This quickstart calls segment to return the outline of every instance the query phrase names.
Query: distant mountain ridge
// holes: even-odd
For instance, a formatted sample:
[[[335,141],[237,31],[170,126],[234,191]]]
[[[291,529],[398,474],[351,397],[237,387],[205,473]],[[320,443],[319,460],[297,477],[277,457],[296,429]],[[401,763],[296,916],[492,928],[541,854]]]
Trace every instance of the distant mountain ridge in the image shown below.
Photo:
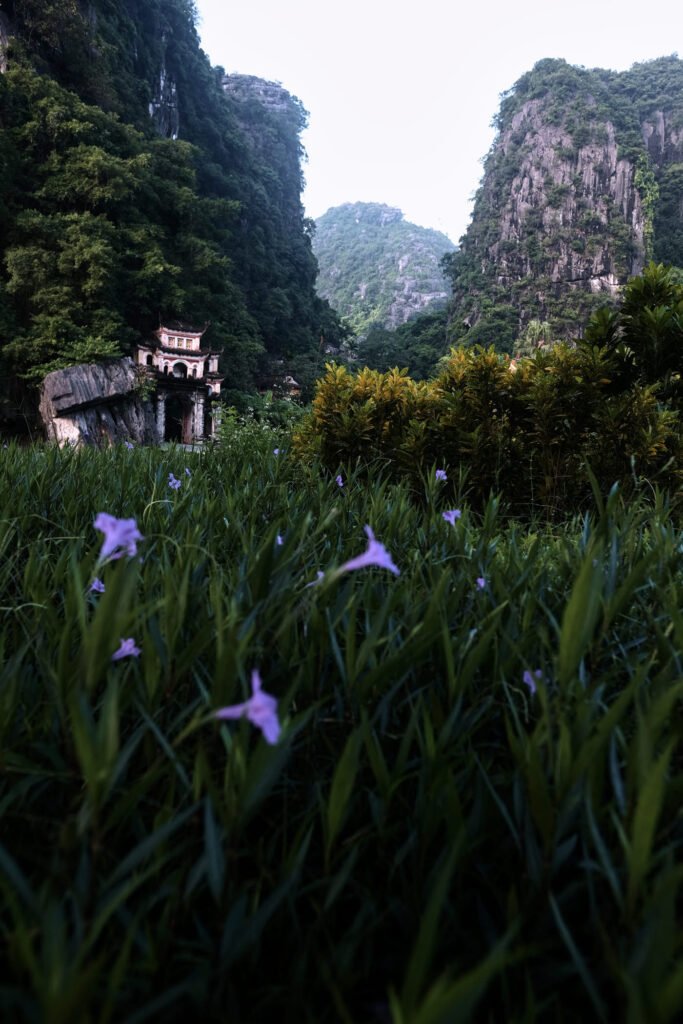
[[[444,233],[415,225],[405,220],[402,211],[382,203],[345,203],[329,210],[315,222],[313,249],[320,265],[316,291],[341,315],[346,318],[357,335],[364,336],[374,327],[394,329],[421,313],[445,305],[449,295],[449,285],[440,266],[441,257],[457,248]]]

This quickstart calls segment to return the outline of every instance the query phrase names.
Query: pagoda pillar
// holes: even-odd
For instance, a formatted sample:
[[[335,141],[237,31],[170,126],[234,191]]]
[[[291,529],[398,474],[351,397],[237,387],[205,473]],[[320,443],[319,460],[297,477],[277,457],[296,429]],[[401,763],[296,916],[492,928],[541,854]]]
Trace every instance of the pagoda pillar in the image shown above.
[[[204,434],[204,398],[203,394],[197,394],[194,401],[193,434],[193,441],[198,441],[202,439]]]
[[[220,420],[220,411],[218,403],[214,400],[210,404],[209,414],[210,434],[211,439],[215,439]]]
[[[156,417],[156,426],[159,443],[163,443],[165,439],[165,405],[167,394],[163,391],[158,391],[157,394]]]

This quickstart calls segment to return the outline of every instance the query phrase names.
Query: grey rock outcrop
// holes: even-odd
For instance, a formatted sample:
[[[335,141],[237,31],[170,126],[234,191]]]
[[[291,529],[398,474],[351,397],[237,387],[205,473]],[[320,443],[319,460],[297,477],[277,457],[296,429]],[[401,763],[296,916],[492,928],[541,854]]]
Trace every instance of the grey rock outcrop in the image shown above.
[[[132,358],[124,358],[96,364],[82,364],[48,374],[42,383],[39,410],[47,438],[61,444],[104,446],[129,440],[143,444],[157,443],[157,431],[152,404],[141,396],[139,389],[139,378]]]
[[[8,66],[8,54],[10,30],[6,16],[0,10],[0,73],[6,73]]]
[[[534,229],[555,244],[547,268],[549,280],[600,292],[617,293],[619,275],[641,273],[645,259],[643,207],[641,197],[634,184],[635,168],[633,161],[619,157],[614,125],[608,121],[604,123],[604,136],[600,142],[590,142],[575,151],[572,138],[564,127],[546,123],[542,102],[535,100],[524,105],[499,141],[503,154],[510,152],[514,135],[523,135],[522,154],[500,216],[499,236],[487,249],[485,258],[494,262],[499,283],[531,274],[533,270],[529,248],[520,247],[528,232],[534,213],[539,214]],[[630,229],[632,255],[627,266],[619,266],[608,244],[593,244],[581,253],[574,247],[578,237],[584,234],[589,218],[606,230],[614,214]]]
[[[222,81],[223,90],[235,99],[243,102],[248,101],[256,101],[264,108],[279,113],[286,113],[290,105],[292,98],[286,89],[279,83],[262,79],[256,76],[235,73],[224,75]]]
[[[153,96],[149,106],[149,113],[154,123],[156,131],[163,137],[175,140],[179,137],[180,125],[179,107],[176,81],[168,72],[164,54],[158,73]],[[164,45],[166,41],[164,37],[162,41]]]
[[[683,169],[683,62],[674,56],[643,64],[623,73],[573,67],[560,60],[541,61],[504,96],[497,120],[498,133],[484,164],[484,175],[460,254],[450,262],[449,272],[453,285],[451,312],[452,336],[508,349],[533,320],[549,321],[554,337],[578,338],[593,309],[616,300],[624,283],[652,259],[678,263],[683,259],[683,205],[676,206]]]

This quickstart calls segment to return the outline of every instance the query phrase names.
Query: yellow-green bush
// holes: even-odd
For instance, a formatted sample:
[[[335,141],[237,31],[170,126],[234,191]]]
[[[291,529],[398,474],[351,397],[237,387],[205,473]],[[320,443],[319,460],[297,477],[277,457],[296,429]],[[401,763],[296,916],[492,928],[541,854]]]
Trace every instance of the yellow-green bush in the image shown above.
[[[295,446],[300,452],[308,455],[319,454],[329,467],[358,458],[369,461],[377,457],[393,460],[397,459],[409,425],[413,421],[421,421],[425,414],[424,405],[429,399],[428,388],[422,383],[411,380],[404,371],[396,369],[383,373],[366,368],[356,374],[351,374],[344,367],[327,365],[327,374],[318,382],[310,416],[295,436]]]
[[[637,477],[656,478],[671,486],[679,483],[681,446],[677,413],[658,402],[656,387],[630,386],[624,389],[616,384],[606,348],[560,345],[516,362],[491,350],[454,348],[434,380],[416,383],[396,368],[386,374],[365,369],[356,374],[332,364],[318,385],[311,411],[295,435],[294,448],[303,458],[318,454],[332,471],[342,463],[382,459],[394,467],[395,474],[418,477],[435,464],[450,470],[451,480],[465,469],[470,498],[481,502],[493,490],[500,492],[515,510],[537,506],[568,512],[578,507],[591,491],[588,466],[604,490],[620,479],[628,486]]]

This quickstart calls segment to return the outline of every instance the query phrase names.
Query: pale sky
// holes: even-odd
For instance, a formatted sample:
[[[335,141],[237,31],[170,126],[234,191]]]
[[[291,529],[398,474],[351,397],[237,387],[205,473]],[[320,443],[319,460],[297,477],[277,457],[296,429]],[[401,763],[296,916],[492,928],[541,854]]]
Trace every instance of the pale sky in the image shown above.
[[[482,173],[482,160],[494,139],[490,121],[498,110],[500,94],[543,57],[561,57],[576,65],[624,70],[634,63],[676,53],[683,57],[683,7],[679,0],[662,0],[645,6],[641,0],[587,0],[559,3],[549,0],[469,0],[461,4],[444,0],[288,0],[195,0],[199,15],[198,31],[211,63],[221,65],[229,72],[251,74],[278,82],[302,101],[310,115],[310,125],[302,139],[308,154],[304,200],[307,216],[315,217],[344,202],[381,202],[401,208],[409,221],[442,230],[457,243],[471,216],[471,200]]]

